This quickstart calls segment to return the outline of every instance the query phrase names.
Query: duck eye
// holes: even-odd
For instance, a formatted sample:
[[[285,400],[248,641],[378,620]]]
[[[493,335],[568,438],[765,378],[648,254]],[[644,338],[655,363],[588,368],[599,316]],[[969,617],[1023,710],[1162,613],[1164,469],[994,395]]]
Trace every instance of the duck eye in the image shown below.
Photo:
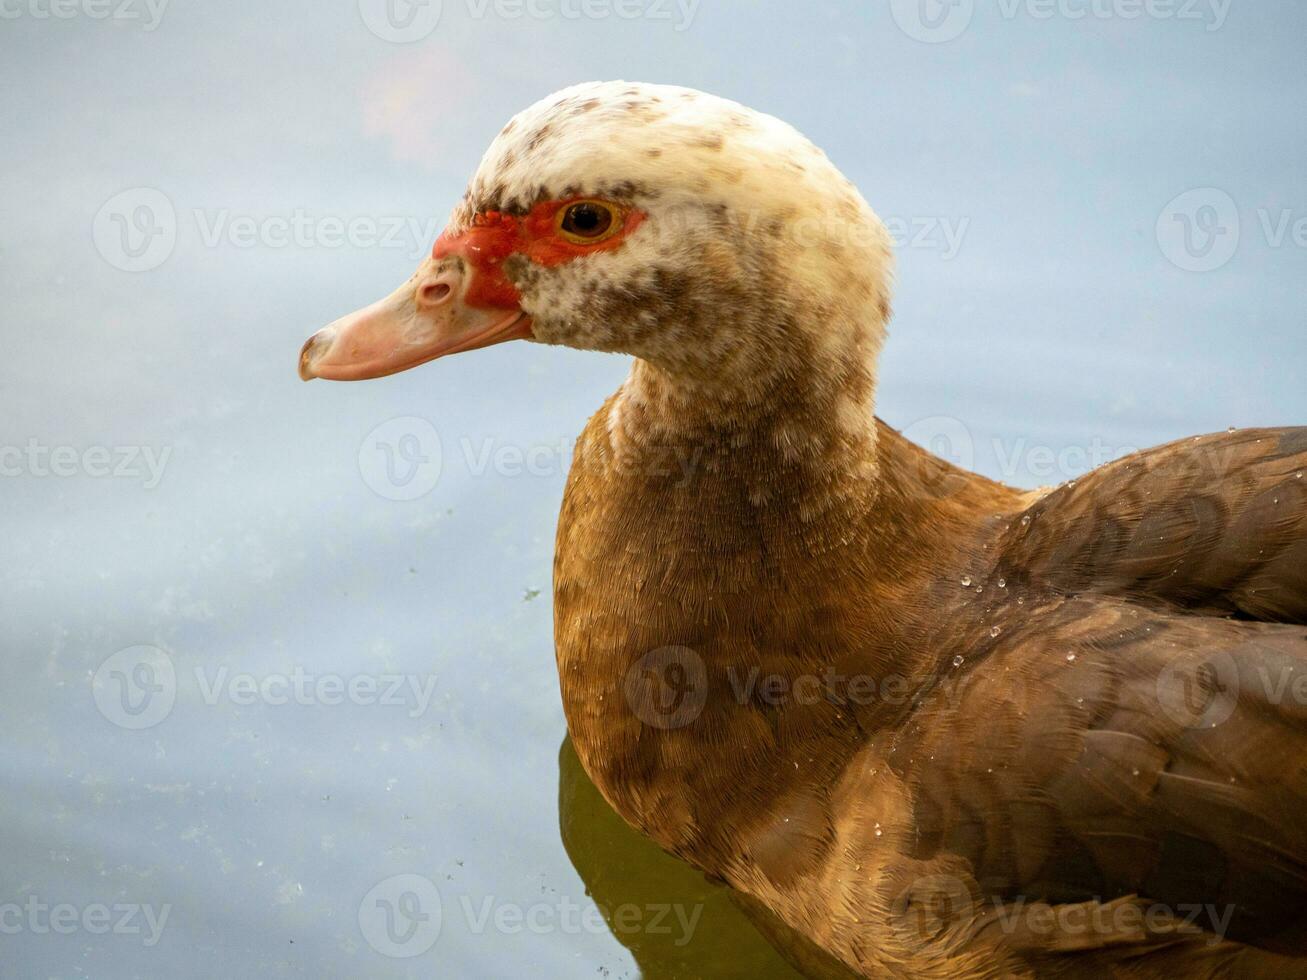
[[[617,210],[612,206],[600,201],[587,200],[571,203],[559,211],[556,221],[557,230],[563,238],[576,244],[591,244],[608,238],[620,228]]]

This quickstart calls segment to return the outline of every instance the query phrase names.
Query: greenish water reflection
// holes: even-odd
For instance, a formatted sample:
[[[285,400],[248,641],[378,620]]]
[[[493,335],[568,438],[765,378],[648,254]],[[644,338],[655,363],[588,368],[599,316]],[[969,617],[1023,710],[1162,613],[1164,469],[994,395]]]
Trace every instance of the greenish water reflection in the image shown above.
[[[559,752],[559,816],[562,841],[573,864],[615,936],[632,953],[644,980],[676,980],[680,978],[797,978],[801,977],[758,931],[771,928],[761,921],[758,928],[737,904],[738,898],[726,887],[712,884],[699,872],[670,855],[626,824],[603,798],[581,767],[569,738],[565,737]],[[641,928],[654,921],[648,910],[670,908],[656,928]]]

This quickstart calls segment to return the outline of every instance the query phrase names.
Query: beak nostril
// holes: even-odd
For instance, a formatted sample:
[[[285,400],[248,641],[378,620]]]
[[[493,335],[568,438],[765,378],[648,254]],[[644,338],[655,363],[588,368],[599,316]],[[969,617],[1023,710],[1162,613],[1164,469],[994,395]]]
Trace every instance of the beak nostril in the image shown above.
[[[451,292],[451,286],[446,282],[438,281],[423,285],[419,291],[419,299],[426,304],[433,305],[443,302]]]

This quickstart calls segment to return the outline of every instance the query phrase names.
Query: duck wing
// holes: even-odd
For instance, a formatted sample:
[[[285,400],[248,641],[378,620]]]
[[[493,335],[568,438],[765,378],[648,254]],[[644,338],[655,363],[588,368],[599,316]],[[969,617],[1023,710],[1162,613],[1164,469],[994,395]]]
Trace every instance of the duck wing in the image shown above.
[[[1198,617],[1099,596],[1053,597],[1023,604],[1023,619],[1007,621],[998,639],[976,641],[965,672],[933,689],[881,754],[912,791],[912,836],[902,855],[914,867],[965,869],[965,890],[978,897],[976,908],[1023,908],[1132,901],[1160,916],[1177,935],[1227,938],[1279,954],[1307,955],[1307,630],[1297,626]],[[1090,945],[1092,924],[1076,930],[1053,929],[1040,939],[1051,949]],[[1119,940],[1147,947],[1175,938],[1127,925]],[[1025,920],[1000,917],[991,927],[1019,934]]]
[[[1061,592],[1117,595],[1178,606],[1197,612],[1268,621],[1307,624],[1307,427],[1242,430],[1175,442],[1118,460],[1041,498],[1011,524],[1004,537],[999,573],[1015,584],[1046,585]]]

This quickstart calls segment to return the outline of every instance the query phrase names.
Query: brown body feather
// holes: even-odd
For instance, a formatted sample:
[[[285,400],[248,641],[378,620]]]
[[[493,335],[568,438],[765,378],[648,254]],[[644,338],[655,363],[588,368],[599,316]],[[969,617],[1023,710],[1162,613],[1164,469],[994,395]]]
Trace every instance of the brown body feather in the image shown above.
[[[676,855],[728,881],[779,921],[867,976],[1307,976],[1307,901],[1307,715],[1298,678],[1307,673],[1307,483],[1307,430],[1261,430],[1187,440],[1127,458],[1036,500],[935,459],[882,424],[864,447],[828,440],[823,452],[791,460],[771,450],[782,415],[710,427],[667,428],[625,408],[616,436],[611,403],[592,420],[578,447],[560,519],[555,575],[557,656],[569,726],[585,768],[618,811]],[[873,441],[876,467],[857,465]]]

